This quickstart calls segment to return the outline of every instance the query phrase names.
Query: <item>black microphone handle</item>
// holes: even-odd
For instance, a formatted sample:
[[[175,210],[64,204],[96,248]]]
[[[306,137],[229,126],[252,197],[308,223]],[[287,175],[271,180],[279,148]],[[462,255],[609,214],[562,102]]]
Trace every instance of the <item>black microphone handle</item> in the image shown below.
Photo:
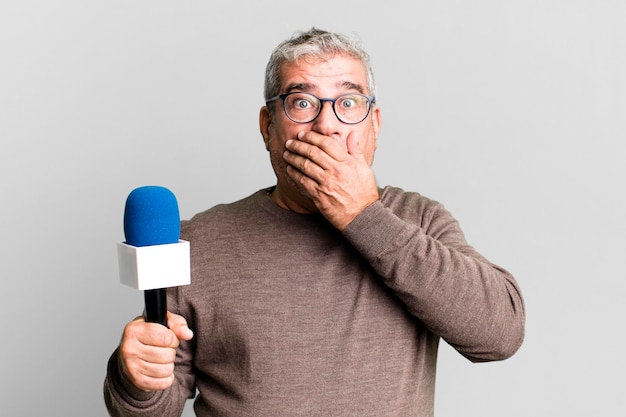
[[[144,293],[146,317],[146,322],[152,322],[161,324],[167,327],[167,306],[166,289],[164,288],[145,290]]]

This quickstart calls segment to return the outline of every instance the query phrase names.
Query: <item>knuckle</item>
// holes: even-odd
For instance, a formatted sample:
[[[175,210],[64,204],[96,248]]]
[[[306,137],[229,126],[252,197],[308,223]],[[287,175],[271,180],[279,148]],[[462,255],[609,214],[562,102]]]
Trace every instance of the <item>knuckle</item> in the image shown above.
[[[135,321],[129,323],[124,327],[123,334],[123,338],[126,339],[133,338],[135,334],[135,330],[137,326]]]
[[[304,172],[308,171],[311,167],[312,162],[311,161],[310,159],[304,159],[301,164],[301,170]]]
[[[143,373],[141,368],[137,364],[133,362],[126,363],[125,373],[132,383],[138,387],[143,385],[143,380],[145,377]]]
[[[134,355],[132,350],[128,343],[122,342],[120,345],[119,349],[119,353],[122,359],[126,361]]]
[[[169,313],[171,314],[168,320],[168,326],[170,329],[174,327],[185,326],[187,325],[185,318],[179,315],[173,313]]]
[[[296,179],[298,183],[302,185],[306,185],[307,181],[307,178],[303,175],[299,175]]]
[[[122,337],[122,341],[130,341],[139,340],[139,335],[143,333],[143,330],[146,324],[144,321],[137,319],[126,324],[123,330]]]
[[[312,147],[306,152],[306,156],[310,159],[314,160],[320,156],[321,152],[322,152],[320,148],[316,147]]]

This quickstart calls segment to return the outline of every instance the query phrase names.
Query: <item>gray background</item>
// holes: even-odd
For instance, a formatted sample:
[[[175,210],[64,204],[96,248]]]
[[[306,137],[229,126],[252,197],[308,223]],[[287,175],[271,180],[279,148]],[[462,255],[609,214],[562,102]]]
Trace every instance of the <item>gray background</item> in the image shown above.
[[[512,271],[522,285],[528,309],[526,342],[516,356],[505,362],[473,365],[442,344],[435,405],[439,416],[623,416],[626,363],[623,353],[624,283],[626,146],[624,136],[626,105],[626,3],[620,0],[430,1],[146,1],[20,1],[0,5],[0,115],[2,203],[0,207],[2,299],[0,410],[4,416],[106,416],[101,393],[107,358],[118,342],[124,324],[142,311],[142,294],[118,283],[115,243],[123,239],[122,219],[124,202],[131,189],[148,184],[164,185],[176,193],[184,219],[219,202],[231,202],[275,181],[257,126],[265,63],[273,46],[297,30],[313,26],[357,34],[373,56],[383,121],[375,167],[379,185],[392,184],[441,200],[460,221],[470,243],[492,260]]]

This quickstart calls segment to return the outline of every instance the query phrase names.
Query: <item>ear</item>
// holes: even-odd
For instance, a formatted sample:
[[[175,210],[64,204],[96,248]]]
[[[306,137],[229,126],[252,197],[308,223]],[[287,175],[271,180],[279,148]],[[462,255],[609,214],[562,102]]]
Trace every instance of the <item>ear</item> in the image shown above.
[[[380,109],[376,104],[372,110],[372,127],[375,135],[376,141],[375,149],[376,147],[377,149],[377,141],[380,129],[381,129],[382,125],[382,119],[380,111]]]
[[[259,124],[260,132],[263,138],[265,144],[266,150],[270,151],[269,150],[270,131],[272,123],[272,116],[270,111],[267,106],[263,106],[260,110],[259,119]]]

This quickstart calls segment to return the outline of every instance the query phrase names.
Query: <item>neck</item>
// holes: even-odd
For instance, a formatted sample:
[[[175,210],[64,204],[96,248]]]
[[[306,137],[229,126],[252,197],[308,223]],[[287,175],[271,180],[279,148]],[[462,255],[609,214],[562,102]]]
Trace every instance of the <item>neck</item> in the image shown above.
[[[301,214],[312,214],[319,213],[319,211],[315,206],[313,202],[308,198],[303,195],[299,202],[295,199],[290,198],[282,192],[279,183],[270,193],[269,197],[273,201],[280,207],[286,210]]]

